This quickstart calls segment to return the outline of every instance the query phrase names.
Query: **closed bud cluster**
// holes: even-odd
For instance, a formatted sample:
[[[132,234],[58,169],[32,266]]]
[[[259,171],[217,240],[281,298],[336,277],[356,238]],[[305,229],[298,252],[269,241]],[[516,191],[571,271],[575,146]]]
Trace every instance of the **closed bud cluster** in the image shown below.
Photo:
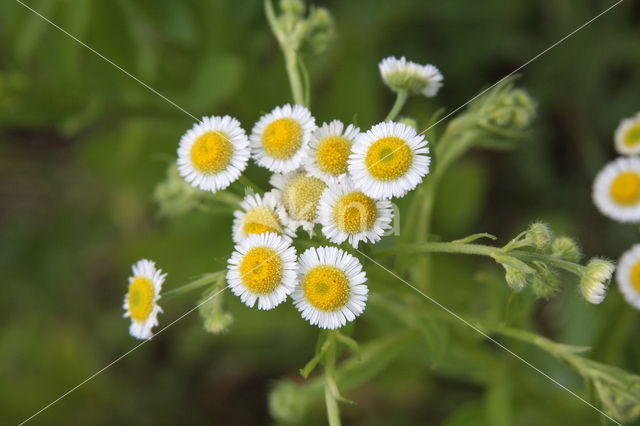
[[[195,209],[200,203],[202,195],[201,191],[187,183],[179,174],[177,168],[172,163],[167,172],[167,178],[156,186],[154,193],[154,198],[159,205],[159,210],[161,215],[167,217],[176,217],[187,213]]]
[[[524,130],[530,125],[534,118],[536,107],[535,103],[526,91],[519,89],[511,89],[497,97],[495,101],[487,107],[485,114],[485,119],[488,124],[502,128],[514,130]]]
[[[580,250],[576,242],[572,239],[566,236],[562,236],[557,238],[553,241],[551,249],[554,256],[567,261],[574,262],[579,262],[581,255]]]

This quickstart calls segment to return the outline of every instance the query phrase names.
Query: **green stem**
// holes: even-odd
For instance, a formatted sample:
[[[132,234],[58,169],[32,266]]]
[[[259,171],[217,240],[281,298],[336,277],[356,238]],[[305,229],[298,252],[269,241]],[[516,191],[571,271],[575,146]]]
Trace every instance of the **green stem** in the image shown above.
[[[339,408],[331,383],[335,383],[335,369],[337,342],[335,329],[328,334],[328,346],[325,357],[325,381],[324,386],[325,400],[329,426],[340,426],[341,422]]]
[[[165,299],[171,298],[191,291],[197,289],[201,288],[214,283],[218,281],[223,275],[224,271],[217,271],[217,272],[206,274],[200,278],[184,285],[170,290],[162,293],[162,298]]]
[[[297,55],[297,51],[290,48],[285,48],[283,45],[283,51],[285,58],[286,68],[289,81],[294,102],[297,104],[304,106],[308,106],[305,100],[305,92],[300,74]]]
[[[585,266],[580,265],[551,256],[532,252],[518,250],[514,250],[506,253],[507,254],[525,261],[541,261],[572,273],[581,277]]]
[[[396,99],[392,108],[384,120],[385,121],[393,121],[398,115],[404,106],[408,97],[408,92],[405,90],[398,90]]]
[[[490,256],[501,252],[500,248],[476,244],[469,244],[449,242],[424,242],[426,243],[408,244],[399,245],[389,248],[376,251],[376,254],[381,254],[414,253],[418,254],[423,253],[451,253],[475,255]]]

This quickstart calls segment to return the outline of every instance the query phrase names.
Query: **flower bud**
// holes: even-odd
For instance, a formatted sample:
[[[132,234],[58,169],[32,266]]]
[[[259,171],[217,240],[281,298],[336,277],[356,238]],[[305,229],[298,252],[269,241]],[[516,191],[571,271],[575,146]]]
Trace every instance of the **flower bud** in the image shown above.
[[[507,265],[503,265],[506,271],[505,275],[505,279],[507,283],[512,289],[516,291],[520,291],[526,287],[528,283],[529,279],[528,275],[517,269]]]
[[[528,237],[536,248],[541,250],[547,247],[551,241],[553,237],[552,233],[548,226],[543,223],[539,222],[531,225],[531,226],[527,234]]]
[[[577,244],[574,240],[566,236],[562,236],[557,238],[553,241],[551,249],[554,256],[559,258],[565,260],[572,262],[579,262],[581,255],[580,250]]]
[[[556,273],[546,268],[539,270],[539,273],[535,274],[531,280],[531,288],[534,294],[539,298],[547,299],[556,294],[560,286],[560,279]]]
[[[526,91],[519,89],[510,89],[498,96],[496,100],[486,107],[485,114],[485,119],[488,124],[502,128],[516,130],[525,130],[531,123],[535,115],[536,106],[533,100]]]
[[[199,309],[199,313],[203,321],[204,330],[213,334],[220,334],[226,332],[232,324],[234,320],[233,316],[224,309],[223,296],[222,294],[212,297],[213,294],[219,293],[220,289],[219,285],[215,286],[211,290],[204,293],[201,299]]]
[[[608,284],[615,269],[614,263],[600,258],[593,258],[585,267],[580,282],[580,290],[584,298],[589,302],[595,304],[601,303],[605,297]]]
[[[309,404],[309,400],[301,390],[299,385],[286,381],[281,381],[272,389],[269,395],[269,410],[272,416],[277,422],[288,423],[299,423],[305,415]]]
[[[290,14],[299,17],[303,15],[305,10],[305,6],[304,1],[300,0],[280,0],[280,8],[283,14]]]
[[[159,205],[159,210],[161,215],[167,217],[174,217],[182,215],[195,209],[200,203],[202,192],[189,184],[179,175],[178,170],[175,164],[171,164],[167,171],[167,176],[165,180],[157,184],[154,193],[154,198]]]

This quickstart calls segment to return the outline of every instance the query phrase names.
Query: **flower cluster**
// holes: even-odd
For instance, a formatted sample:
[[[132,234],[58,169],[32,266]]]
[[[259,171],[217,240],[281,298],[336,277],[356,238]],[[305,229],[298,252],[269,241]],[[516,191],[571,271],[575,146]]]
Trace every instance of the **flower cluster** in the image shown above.
[[[229,116],[204,117],[183,135],[179,142],[177,163],[180,176],[193,187],[212,193],[226,189],[242,175],[250,160],[273,173],[269,181],[272,189],[263,194],[249,193],[240,203],[234,214],[232,234],[235,248],[229,260],[226,278],[228,286],[247,306],[266,310],[274,308],[290,297],[302,316],[312,324],[327,329],[340,328],[363,312],[367,296],[366,276],[359,260],[344,248],[328,245],[311,247],[298,254],[293,243],[301,230],[335,245],[345,244],[357,249],[360,243],[377,243],[391,227],[394,213],[390,199],[404,196],[418,185],[429,172],[430,158],[426,139],[412,127],[400,122],[384,121],[363,132],[355,125],[333,120],[318,127],[310,111],[305,106],[288,104],[275,108],[257,121],[248,136],[238,120]],[[414,63],[387,58],[380,65],[383,80],[388,81],[390,63],[395,72],[411,73],[417,69]],[[437,70],[429,75],[431,88],[421,87],[420,92],[435,94],[443,78]],[[146,333],[137,333],[135,337],[148,338],[156,313],[145,316]],[[145,300],[151,306],[155,306],[160,286]],[[135,316],[127,306],[127,315],[142,319],[142,314]]]
[[[617,151],[621,156],[604,167],[596,177],[593,187],[593,197],[595,205],[603,214],[616,221],[624,223],[640,223],[640,112],[633,117],[622,120],[614,134],[614,145]],[[616,275],[620,289],[626,300],[633,306],[640,309],[640,245],[636,244],[621,257]]]

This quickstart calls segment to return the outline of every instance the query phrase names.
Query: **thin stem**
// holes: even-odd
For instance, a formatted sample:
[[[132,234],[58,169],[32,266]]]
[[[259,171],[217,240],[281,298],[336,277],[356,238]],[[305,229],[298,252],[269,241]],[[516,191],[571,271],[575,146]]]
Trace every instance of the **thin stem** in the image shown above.
[[[384,120],[385,121],[393,121],[398,115],[401,111],[405,104],[408,97],[408,92],[405,90],[398,90],[396,99],[392,108]]]
[[[325,400],[329,426],[341,426],[341,421],[338,403],[334,394],[331,384],[335,382],[335,369],[337,342],[335,329],[328,334],[328,346],[325,357],[325,381],[324,385],[325,389]]]
[[[582,276],[584,266],[571,262],[567,261],[551,256],[539,253],[529,252],[528,251],[512,250],[507,253],[507,254],[525,261],[533,261],[538,260],[575,274],[578,276]]]
[[[398,245],[391,248],[383,249],[376,252],[376,254],[418,253],[451,253],[475,255],[490,256],[502,252],[500,248],[477,244],[465,244],[450,242],[426,242],[424,243]]]
[[[165,299],[174,297],[188,292],[197,289],[201,288],[214,283],[219,280],[222,275],[222,271],[218,271],[216,272],[207,274],[198,279],[179,287],[170,290],[162,293],[162,298]]]
[[[308,106],[305,100],[305,93],[298,63],[297,52],[296,50],[289,48],[285,48],[283,45],[283,50],[285,58],[286,68],[289,81],[294,102],[297,104],[304,106]]]

